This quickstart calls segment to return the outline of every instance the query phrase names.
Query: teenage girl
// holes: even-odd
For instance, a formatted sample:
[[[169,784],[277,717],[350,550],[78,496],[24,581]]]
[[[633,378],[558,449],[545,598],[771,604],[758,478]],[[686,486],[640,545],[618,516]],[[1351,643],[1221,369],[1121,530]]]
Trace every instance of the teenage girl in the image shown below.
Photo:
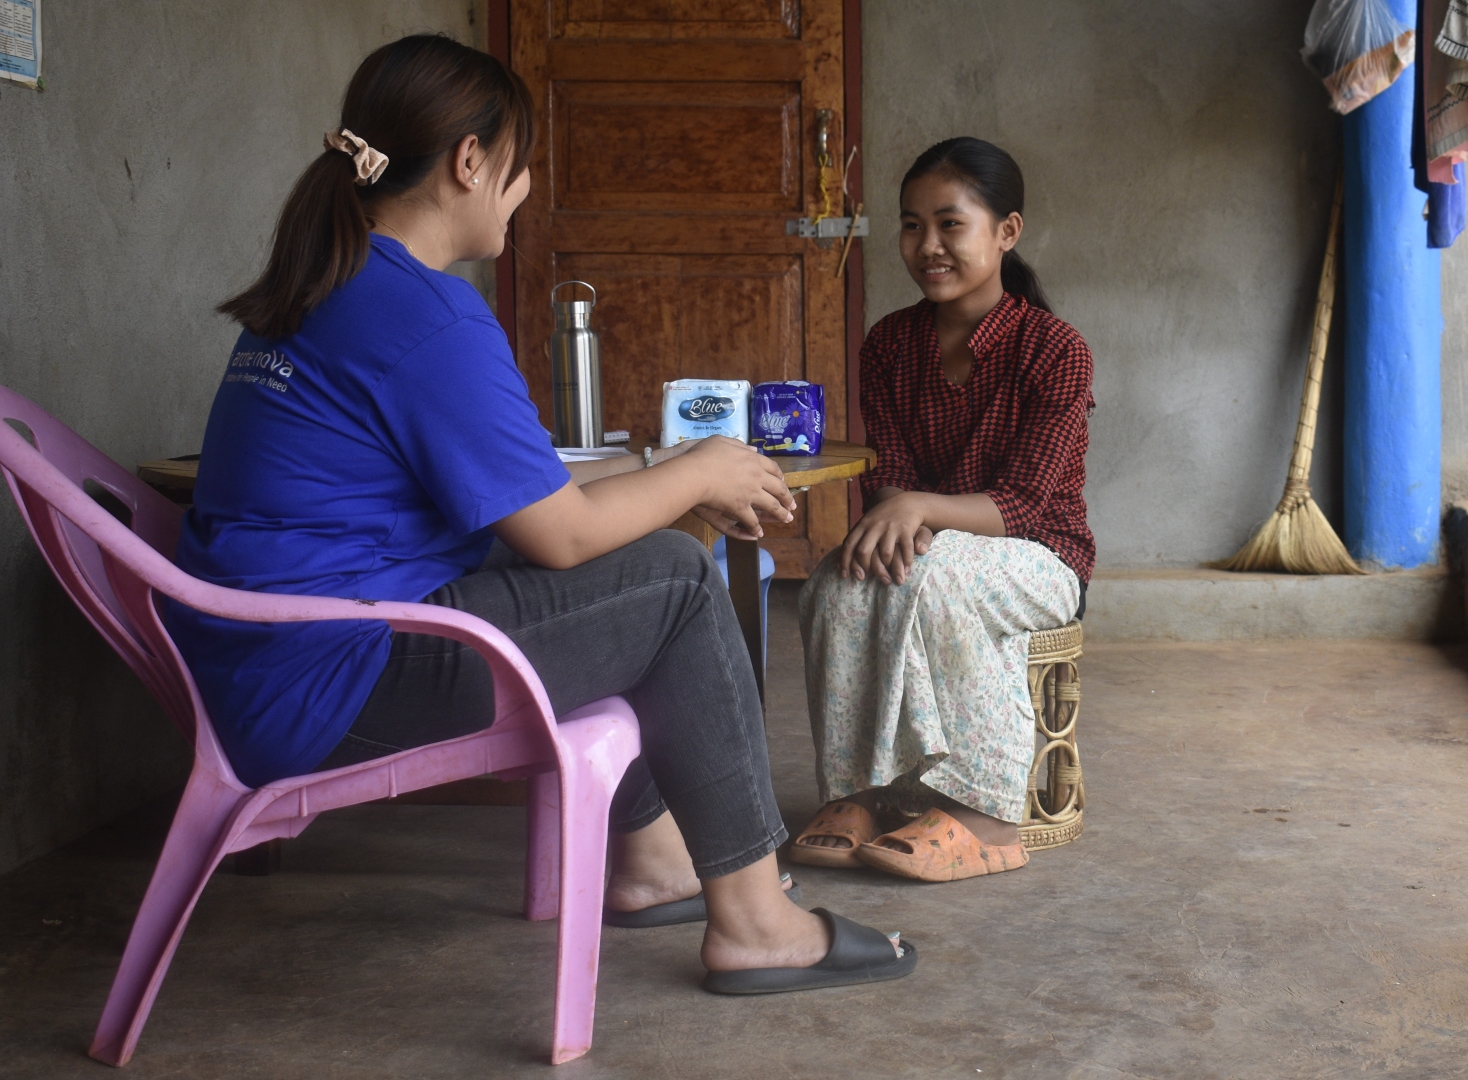
[[[792,847],[792,860],[822,866],[872,866],[919,880],[944,881],[1017,868],[1029,861],[1018,834],[1034,746],[1034,720],[1026,677],[1029,634],[1063,625],[1081,613],[1095,554],[1082,493],[1092,375],[1091,353],[1075,329],[1053,315],[1034,273],[1013,250],[1023,231],[1023,179],[1011,155],[986,141],[955,137],[919,155],[902,182],[900,248],[906,267],[926,299],[884,318],[869,333],[860,356],[861,411],[878,463],[862,480],[866,511],[840,548],[825,559],[800,595],[809,702],[823,808]],[[876,821],[884,810],[908,825],[883,835]]]
[[[467,284],[443,272],[452,262],[497,257],[511,214],[528,193],[533,126],[530,99],[522,82],[489,56],[440,37],[412,36],[375,51],[355,73],[324,151],[304,172],[282,210],[267,268],[255,283],[220,308],[244,326],[210,414],[195,497],[178,549],[178,564],[192,575],[235,588],[448,605],[478,615],[507,633],[535,667],[559,716],[605,695],[625,694],[639,717],[644,755],[631,766],[615,798],[608,919],[650,926],[707,917],[702,953],[709,990],[750,993],[900,977],[913,969],[917,954],[876,931],[787,900],[774,855],[785,834],[770,783],[761,705],[729,596],[707,551],[667,525],[692,508],[732,536],[759,536],[762,520],[790,521],[793,501],[775,465],[735,441],[716,438],[657,453],[650,469],[637,457],[565,467],[557,457],[493,313]],[[168,616],[237,775],[247,785],[342,766],[483,729],[494,715],[492,677],[479,655],[455,642],[367,623],[239,625],[175,606]]]

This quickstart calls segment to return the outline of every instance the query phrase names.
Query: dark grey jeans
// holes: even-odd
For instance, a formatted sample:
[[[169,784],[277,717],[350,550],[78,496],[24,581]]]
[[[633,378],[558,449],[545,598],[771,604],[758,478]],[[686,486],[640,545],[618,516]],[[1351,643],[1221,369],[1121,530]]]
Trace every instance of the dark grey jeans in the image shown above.
[[[636,831],[671,809],[700,877],[717,877],[736,871],[772,852],[787,836],[772,793],[761,703],[733,606],[717,566],[702,545],[684,533],[666,529],[572,570],[554,571],[531,565],[498,542],[482,568],[431,593],[424,601],[473,613],[506,633],[535,667],[558,716],[610,694],[625,696],[639,717],[643,754],[629,769],[613,801],[611,826],[618,832]],[[445,638],[396,632],[387,666],[345,738],[317,769],[329,769],[481,730],[493,713],[493,687],[488,667],[473,650]]]

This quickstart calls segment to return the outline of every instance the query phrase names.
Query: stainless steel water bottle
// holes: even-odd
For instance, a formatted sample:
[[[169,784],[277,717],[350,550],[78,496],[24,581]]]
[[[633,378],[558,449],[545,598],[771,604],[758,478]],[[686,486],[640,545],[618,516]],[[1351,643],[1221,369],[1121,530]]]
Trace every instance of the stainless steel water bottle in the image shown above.
[[[549,342],[552,377],[555,445],[564,448],[602,447],[604,440],[598,338],[590,326],[590,316],[596,302],[596,290],[584,281],[566,281],[551,290],[551,304],[555,317],[555,327]],[[556,302],[556,293],[566,285],[585,285],[592,293],[591,301]]]

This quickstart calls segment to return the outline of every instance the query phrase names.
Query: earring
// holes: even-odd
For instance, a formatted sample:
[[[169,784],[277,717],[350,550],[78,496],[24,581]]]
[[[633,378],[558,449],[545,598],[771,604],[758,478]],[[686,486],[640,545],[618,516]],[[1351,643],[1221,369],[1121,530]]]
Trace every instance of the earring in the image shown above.
[[[475,177],[472,182],[476,185],[479,183],[479,178]]]

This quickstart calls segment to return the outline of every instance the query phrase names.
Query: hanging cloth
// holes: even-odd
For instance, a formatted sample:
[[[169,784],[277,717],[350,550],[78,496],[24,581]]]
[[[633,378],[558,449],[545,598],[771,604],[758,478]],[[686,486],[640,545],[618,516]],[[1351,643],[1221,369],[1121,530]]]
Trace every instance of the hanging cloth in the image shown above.
[[[1419,73],[1424,97],[1425,151],[1430,179],[1442,183],[1454,184],[1452,163],[1468,158],[1468,0],[1419,0],[1419,16],[1424,32],[1418,40],[1432,34],[1432,46],[1421,44]],[[1452,51],[1443,49],[1445,42]]]
[[[1424,214],[1427,220],[1427,245],[1431,248],[1449,248],[1463,230],[1468,216],[1468,186],[1465,182],[1464,162],[1468,157],[1468,62],[1455,54],[1468,55],[1468,0],[1419,0],[1414,85],[1414,118],[1412,138],[1412,162],[1415,186],[1429,196]]]
[[[1445,70],[1445,82],[1451,88],[1468,85],[1468,0],[1450,0],[1444,20],[1434,42],[1436,49],[1455,62],[1447,64]]]
[[[1465,163],[1459,162],[1453,165],[1455,181],[1452,185],[1430,182],[1428,197],[1428,248],[1449,248],[1468,224],[1468,185],[1465,181]]]

